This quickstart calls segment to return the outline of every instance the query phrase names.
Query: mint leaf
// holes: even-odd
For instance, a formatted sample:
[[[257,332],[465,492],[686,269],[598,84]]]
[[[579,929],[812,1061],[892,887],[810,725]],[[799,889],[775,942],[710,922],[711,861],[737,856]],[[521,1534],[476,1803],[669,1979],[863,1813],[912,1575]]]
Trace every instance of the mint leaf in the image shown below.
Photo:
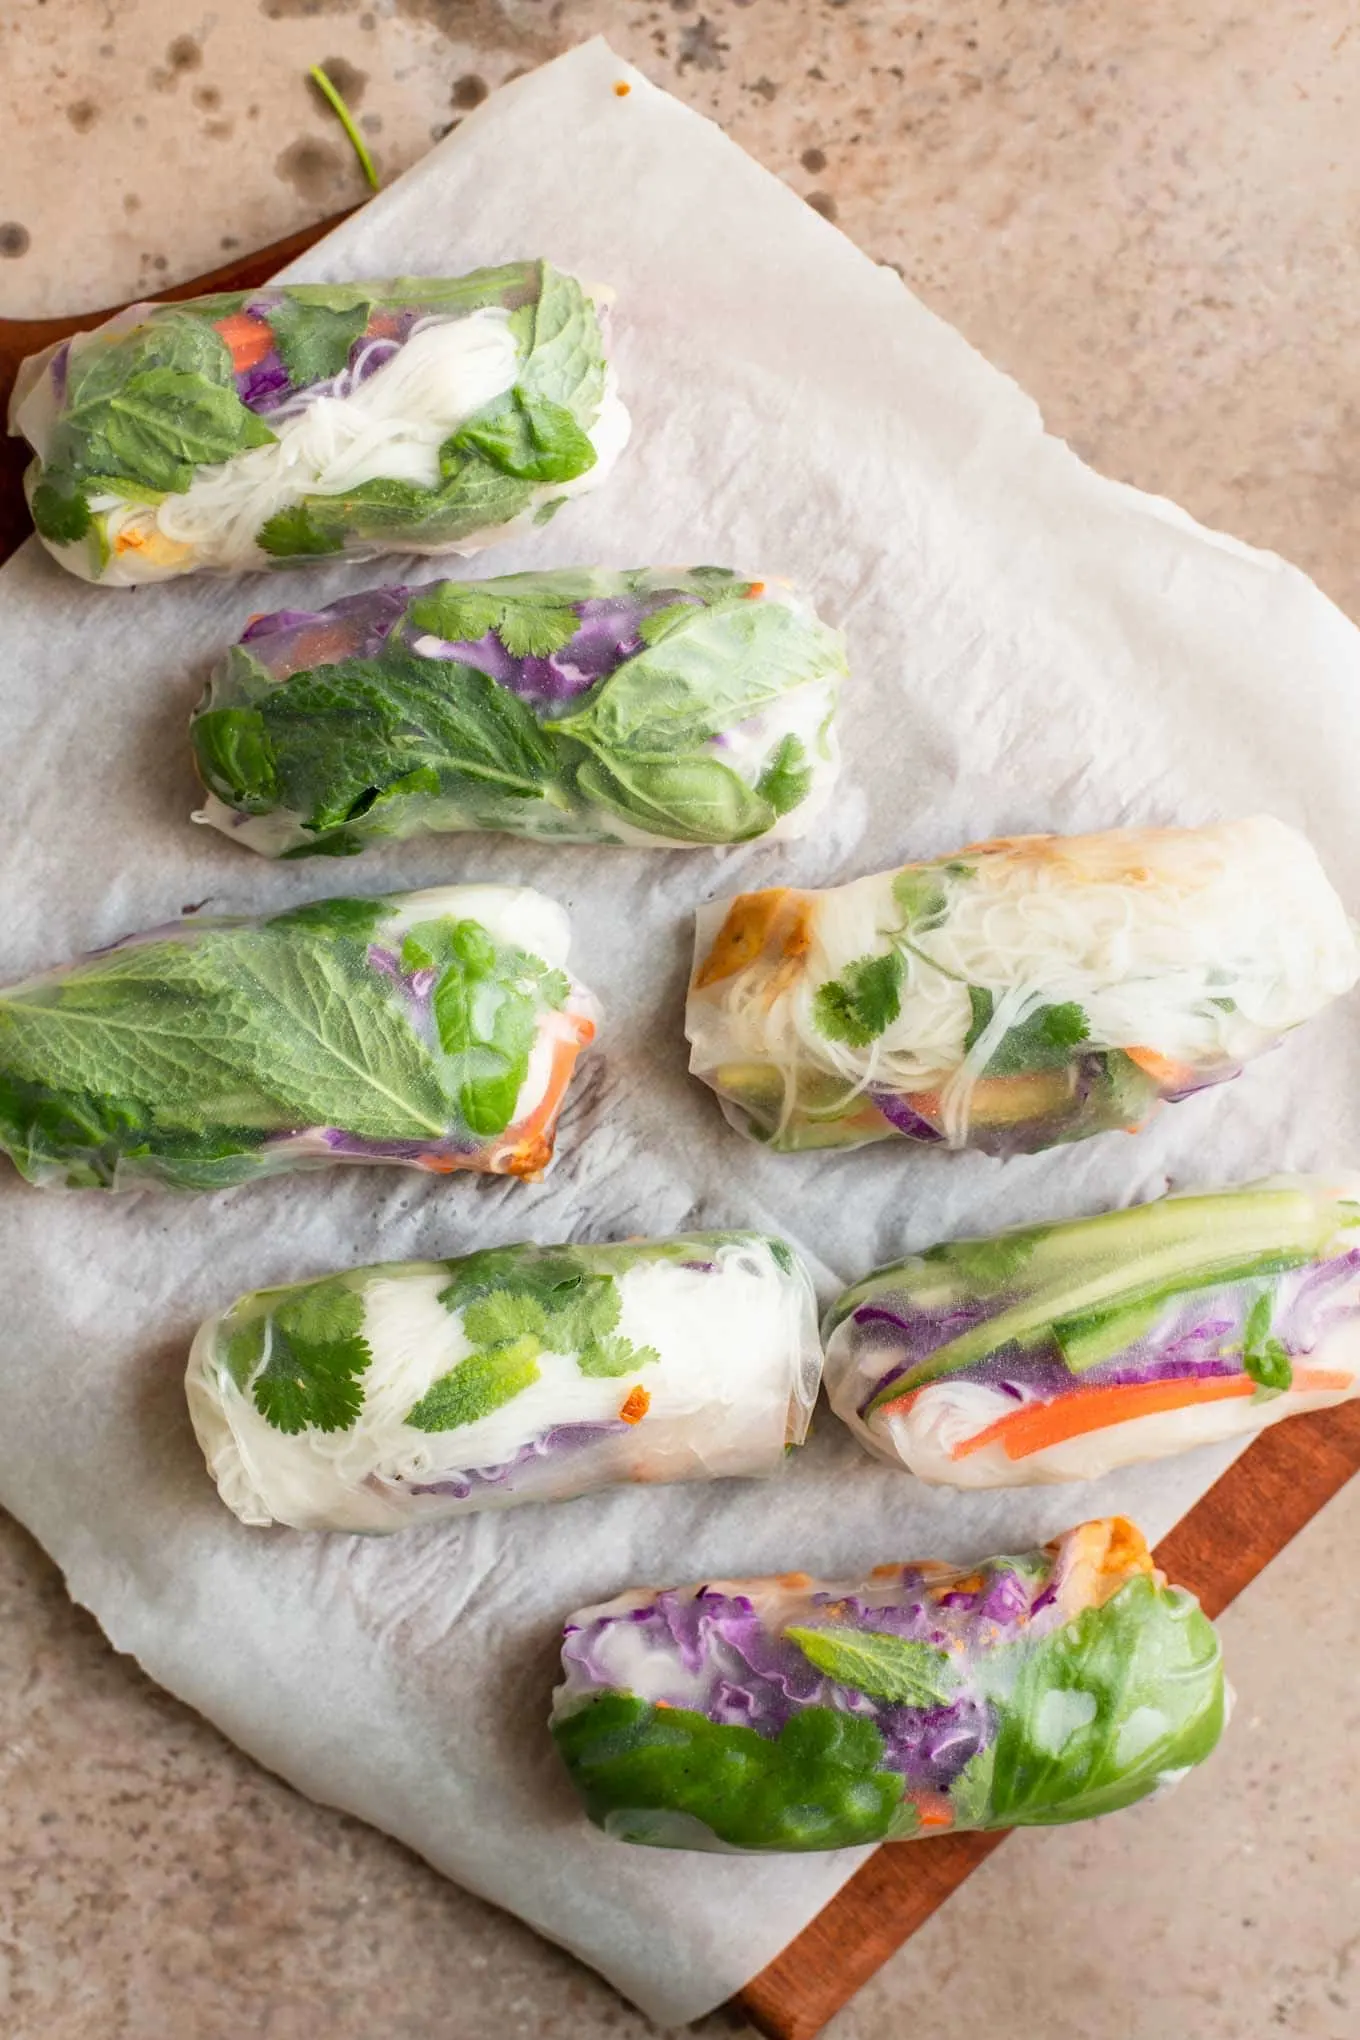
[[[814,1628],[791,1626],[784,1631],[816,1668],[851,1689],[888,1701],[926,1709],[947,1704],[957,1684],[957,1676],[948,1654],[927,1644],[893,1635],[838,1625]]]
[[[108,454],[107,473],[128,475],[158,490],[181,492],[187,490],[199,467],[225,462],[240,452],[274,441],[274,432],[242,403],[234,390],[221,388],[196,375],[158,366],[135,376],[107,400],[100,422],[101,444]]]
[[[623,1336],[608,1336],[601,1339],[591,1339],[581,1347],[576,1361],[581,1375],[593,1378],[617,1378],[649,1365],[658,1363],[660,1355],[651,1345],[639,1347]]]
[[[756,795],[767,802],[777,816],[781,816],[790,812],[805,800],[812,786],[813,772],[805,746],[796,735],[786,733],[756,783]]]
[[[250,730],[235,747],[224,745],[210,726],[203,769],[229,804],[248,807],[267,772],[274,799],[316,833],[362,820],[376,799],[423,767],[473,802],[484,794],[500,800],[535,800],[552,771],[553,759],[531,712],[514,693],[472,667],[422,658],[392,645],[374,659],[343,659],[299,673],[257,702]]]
[[[329,1433],[353,1428],[365,1400],[358,1380],[371,1364],[371,1349],[360,1333],[364,1318],[363,1299],[337,1282],[323,1282],[300,1290],[276,1307],[270,1322],[267,1362],[254,1379],[250,1391],[258,1411],[272,1427],[292,1435],[309,1428]]]
[[[426,1432],[450,1430],[475,1422],[507,1404],[540,1378],[537,1339],[529,1334],[488,1352],[474,1353],[436,1381],[406,1415],[405,1423]]]
[[[983,1075],[1011,1075],[1064,1067],[1071,1061],[1073,1051],[1090,1036],[1086,1012],[1075,1001],[1040,1007],[1006,1033],[990,1055]],[[973,1018],[965,1038],[965,1052],[971,1049],[993,1019],[995,996],[989,989],[970,985],[968,989]]]
[[[336,377],[347,365],[352,346],[365,329],[371,308],[368,299],[361,297],[345,306],[327,305],[300,298],[293,289],[285,286],[279,302],[271,308],[267,317],[281,359],[295,390]]]
[[[568,408],[516,388],[487,408],[455,434],[449,444],[453,453],[475,452],[499,473],[532,482],[563,482],[585,473],[596,464],[596,454],[592,441]]]
[[[829,1039],[857,1047],[866,1046],[880,1035],[900,1014],[904,967],[901,955],[895,949],[881,956],[865,956],[847,965],[841,975],[818,986],[813,1009],[814,1026]]]

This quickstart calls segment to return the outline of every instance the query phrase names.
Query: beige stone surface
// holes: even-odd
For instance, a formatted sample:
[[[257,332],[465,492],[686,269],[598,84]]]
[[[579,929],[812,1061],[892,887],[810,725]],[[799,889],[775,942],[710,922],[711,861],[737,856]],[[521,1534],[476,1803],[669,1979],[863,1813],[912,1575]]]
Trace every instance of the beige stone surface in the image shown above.
[[[353,105],[385,176],[395,175],[506,76],[599,29],[654,78],[712,115],[1026,386],[1086,459],[1300,562],[1353,614],[1360,613],[1360,421],[1354,372],[1360,291],[1360,25],[1351,0],[825,0],[500,0],[0,0],[0,315],[92,308],[193,273],[361,198],[365,189],[343,137],[304,79],[308,64],[325,62]],[[396,2027],[420,2040],[639,2037],[652,2030],[598,1980],[367,1829],[300,1801],[111,1653],[24,1534],[0,1522],[0,2033],[4,2040],[355,2040]],[[1221,1755],[1171,1799],[1092,1827],[1015,1838],[834,2023],[832,2040],[963,2040],[984,2031],[1012,2040],[1356,2040],[1360,2033],[1360,1766],[1358,1488],[1334,1504],[1224,1621],[1241,1708]]]

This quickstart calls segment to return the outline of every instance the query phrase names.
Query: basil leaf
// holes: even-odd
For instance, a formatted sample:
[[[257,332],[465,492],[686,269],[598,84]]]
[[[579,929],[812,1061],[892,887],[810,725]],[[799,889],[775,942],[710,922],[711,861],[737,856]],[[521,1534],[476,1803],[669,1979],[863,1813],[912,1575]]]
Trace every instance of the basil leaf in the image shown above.
[[[563,720],[559,727],[617,760],[630,753],[647,758],[695,749],[712,737],[737,726],[804,683],[825,678],[841,668],[842,658],[836,634],[780,603],[739,601],[708,607],[693,607],[658,641],[624,663],[592,697],[586,711]]]
[[[451,450],[460,454],[469,450],[482,456],[498,473],[534,482],[563,482],[587,472],[596,463],[595,447],[570,410],[517,388],[488,407],[459,431],[449,443]]]
[[[1293,1380],[1293,1365],[1287,1349],[1278,1338],[1270,1336],[1274,1297],[1273,1290],[1264,1293],[1255,1300],[1247,1317],[1244,1329],[1243,1360],[1244,1371],[1264,1390],[1278,1394],[1290,1388]]]
[[[700,757],[642,761],[602,751],[579,767],[575,780],[579,794],[588,803],[617,815],[647,833],[689,843],[734,843],[759,835],[771,826],[772,810],[731,768],[712,758]]]
[[[159,490],[184,492],[200,467],[225,462],[241,451],[274,441],[271,429],[244,406],[234,392],[172,368],[156,367],[129,379],[105,404],[98,439],[90,444],[108,452],[99,465],[113,475],[126,474]]]
[[[1099,1815],[1132,1803],[1153,1790],[1165,1774],[1200,1762],[1216,1744],[1224,1722],[1224,1693],[1219,1643],[1212,1626],[1189,1595],[1159,1587],[1147,1576],[1134,1579],[1109,1600],[1032,1645],[1020,1646],[1020,1667],[1012,1690],[995,1698],[1000,1721],[990,1793],[991,1825],[1054,1824]],[[1009,1653],[999,1650],[992,1660],[1000,1670]]]
[[[958,1682],[947,1653],[922,1642],[890,1634],[836,1625],[815,1628],[789,1627],[784,1631],[815,1667],[840,1684],[879,1699],[920,1708],[946,1706]]]
[[[892,949],[884,955],[863,957],[848,964],[839,977],[820,984],[814,997],[813,1014],[815,1027],[827,1038],[854,1047],[866,1046],[881,1035],[900,1013],[904,966],[900,953]]]

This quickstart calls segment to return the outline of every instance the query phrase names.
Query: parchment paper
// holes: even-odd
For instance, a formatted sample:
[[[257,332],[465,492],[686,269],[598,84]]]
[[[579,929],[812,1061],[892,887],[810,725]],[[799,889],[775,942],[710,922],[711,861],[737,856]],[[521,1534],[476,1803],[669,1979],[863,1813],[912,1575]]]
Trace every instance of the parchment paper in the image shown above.
[[[377,1258],[725,1223],[776,1227],[807,1254],[824,1290],[936,1237],[1143,1198],[1173,1184],[1360,1160],[1360,1006],[1336,1008],[1231,1086],[1167,1111],[1152,1129],[1008,1163],[887,1146],[833,1158],[768,1156],[738,1140],[687,1072],[680,1013],[695,902],[783,878],[817,884],[1010,830],[1196,821],[1268,808],[1311,833],[1343,895],[1360,903],[1354,762],[1360,757],[1360,636],[1298,572],[1084,469],[1010,382],[733,144],[594,42],[501,92],[297,269],[314,278],[441,272],[537,253],[618,289],[615,345],[635,439],[607,488],[477,568],[712,561],[797,576],[851,639],[844,788],[823,834],[802,846],[651,854],[452,837],[392,846],[353,862],[268,866],[186,821],[195,794],[183,729],[206,663],[252,612],[433,571],[430,562],[114,593],[76,585],[30,543],[0,576],[0,745],[6,766],[2,975],[6,980],[204,901],[217,910],[272,909],[330,892],[493,877],[540,882],[574,911],[577,968],[604,998],[608,1022],[566,1114],[559,1166],[542,1186],[354,1169],[203,1198],[42,1193],[0,1181],[7,1282],[0,1418],[0,1499],[40,1537],[116,1645],[302,1791],[365,1817],[584,1957],[659,2020],[695,2017],[751,1977],[828,1899],[864,1853],[764,1862],[652,1853],[607,1842],[580,1818],[543,1730],[561,1616],[632,1583],[798,1568],[834,1573],[885,1559],[1009,1548],[1116,1505],[1163,1534],[1232,1456],[1218,1448],[1091,1486],[966,1497],[925,1489],[862,1456],[830,1416],[784,1482],[629,1491],[376,1541],[242,1529],[216,1501],[185,1417],[180,1375],[195,1322],[243,1289]]]

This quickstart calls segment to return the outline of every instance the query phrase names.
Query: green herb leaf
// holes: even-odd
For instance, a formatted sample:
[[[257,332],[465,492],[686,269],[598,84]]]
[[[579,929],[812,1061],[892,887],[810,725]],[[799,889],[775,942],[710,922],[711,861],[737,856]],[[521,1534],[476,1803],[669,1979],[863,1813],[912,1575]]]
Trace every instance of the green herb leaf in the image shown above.
[[[651,1345],[639,1347],[623,1336],[608,1336],[601,1339],[592,1339],[581,1347],[577,1362],[580,1374],[593,1378],[617,1378],[659,1361],[659,1354]]]
[[[563,1354],[583,1351],[588,1345],[605,1338],[616,1329],[621,1315],[621,1299],[617,1282],[611,1275],[581,1274],[571,1286],[554,1292],[544,1340],[550,1350]]]
[[[645,833],[683,843],[724,844],[744,841],[765,832],[772,825],[773,809],[732,770],[714,757],[683,757],[644,762],[620,755],[602,753],[581,766],[576,775],[577,792],[590,805],[617,816]]]
[[[540,1378],[537,1338],[527,1334],[509,1343],[485,1352],[474,1353],[436,1381],[407,1414],[405,1423],[426,1432],[450,1430],[471,1424],[509,1403]]]
[[[894,878],[892,888],[894,900],[908,928],[916,933],[925,933],[941,925],[948,914],[948,893],[936,868],[909,866],[899,871]]]
[[[295,390],[336,377],[346,367],[352,347],[366,327],[371,306],[365,298],[341,308],[306,302],[285,285],[279,302],[270,309],[268,320],[281,359]]]
[[[256,544],[268,555],[278,558],[320,556],[344,551],[344,538],[339,530],[322,528],[313,521],[308,505],[305,501],[287,507],[273,514],[256,533]]]
[[[797,736],[787,733],[781,740],[772,757],[757,781],[755,791],[779,816],[789,813],[805,800],[812,786],[813,772],[805,746]]]
[[[1040,1007],[1006,1033],[994,1049],[982,1074],[1011,1075],[1064,1067],[1071,1061],[1073,1052],[1090,1036],[1086,1012],[1075,1001]],[[968,989],[973,1019],[965,1038],[965,1051],[970,1050],[994,1018],[995,996],[989,989],[970,985]]]
[[[876,1698],[922,1708],[946,1705],[957,1684],[957,1676],[948,1654],[925,1643],[890,1634],[836,1625],[813,1628],[790,1626],[785,1632],[816,1668],[842,1684]]]
[[[606,1691],[552,1724],[553,1737],[591,1819],[618,1839],[693,1847],[706,1833],[735,1849],[789,1851],[843,1847],[880,1840],[889,1832],[902,1800],[902,1778],[881,1767],[886,1745],[871,1720],[817,1706],[795,1713],[776,1737],[743,1726],[715,1724],[688,1708],[654,1707],[631,1695]]]
[[[1243,1364],[1245,1372],[1264,1390],[1279,1393],[1291,1388],[1293,1379],[1293,1365],[1287,1349],[1279,1339],[1270,1335],[1274,1303],[1274,1290],[1268,1290],[1256,1299],[1248,1315],[1244,1329]]]
[[[358,1380],[371,1364],[371,1349],[361,1333],[364,1317],[363,1299],[337,1282],[329,1281],[302,1288],[277,1306],[270,1322],[267,1362],[254,1379],[250,1390],[257,1409],[271,1426],[290,1435],[309,1428],[329,1433],[353,1428],[365,1400]]]
[[[1141,1576],[1130,1582],[1100,1608],[1087,1608],[1077,1619],[1022,1650],[1012,1690],[996,1696],[1000,1725],[995,1751],[988,1825],[1053,1824],[1099,1815],[1132,1803],[1154,1790],[1165,1774],[1198,1763],[1215,1747],[1224,1722],[1224,1690],[1218,1638],[1192,1597]],[[1010,1653],[1000,1650],[994,1658],[1000,1674]]]
[[[815,993],[813,1013],[815,1027],[827,1038],[854,1047],[864,1047],[881,1035],[900,1013],[904,966],[901,954],[894,950],[880,956],[865,956],[847,965],[839,978],[824,982]]]
[[[516,388],[489,406],[454,435],[449,445],[454,453],[473,451],[498,472],[518,479],[536,482],[564,482],[583,474],[596,464],[596,453],[590,437],[567,407]]]
[[[463,1330],[470,1343],[481,1346],[508,1344],[527,1335],[542,1341],[548,1320],[544,1305],[532,1294],[501,1291],[490,1293],[469,1303],[463,1312]]]
[[[652,647],[673,631],[687,622],[696,609],[696,603],[679,600],[652,611],[641,619],[638,626],[638,632],[644,644]]]
[[[261,1315],[233,1329],[223,1328],[222,1362],[237,1390],[244,1394],[264,1354],[268,1320]]]
[[[575,609],[565,605],[556,607],[524,601],[506,601],[496,628],[502,643],[512,657],[547,657],[568,645],[580,627]]]
[[[41,536],[56,544],[75,543],[90,529],[91,515],[85,494],[69,473],[60,473],[56,479],[44,478],[38,481],[32,492],[30,507],[36,529]]]

